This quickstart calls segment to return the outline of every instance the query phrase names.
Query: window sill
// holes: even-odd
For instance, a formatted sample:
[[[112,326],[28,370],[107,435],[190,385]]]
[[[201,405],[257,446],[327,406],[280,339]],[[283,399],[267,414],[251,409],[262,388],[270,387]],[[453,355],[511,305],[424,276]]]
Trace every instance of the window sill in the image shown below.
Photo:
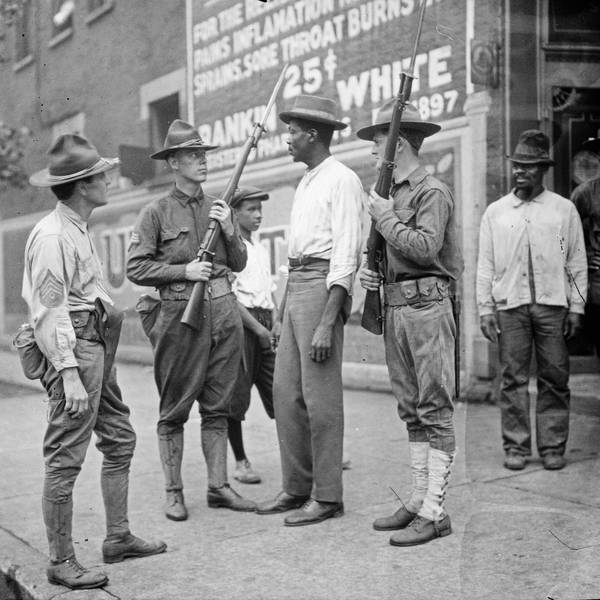
[[[52,49],[73,35],[73,27],[69,27],[69,28],[61,32],[53,37],[49,42],[48,47]]]
[[[114,0],[105,0],[104,4],[89,13],[85,20],[86,25],[90,25],[96,21],[104,15],[112,10],[114,6]]]
[[[29,54],[26,56],[14,63],[13,68],[13,72],[17,72],[20,71],[26,67],[34,62],[34,60],[33,55]]]

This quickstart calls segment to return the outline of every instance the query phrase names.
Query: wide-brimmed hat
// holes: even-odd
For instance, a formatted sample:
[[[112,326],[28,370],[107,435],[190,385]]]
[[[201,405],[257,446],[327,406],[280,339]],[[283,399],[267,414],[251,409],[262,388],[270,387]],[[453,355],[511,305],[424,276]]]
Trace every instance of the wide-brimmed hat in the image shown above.
[[[525,164],[539,164],[554,165],[555,161],[550,158],[549,153],[550,144],[549,139],[542,131],[532,129],[521,132],[518,141],[512,156],[508,157],[510,161]]]
[[[341,121],[336,117],[337,109],[337,105],[334,100],[328,98],[311,95],[298,95],[294,100],[292,107],[288,110],[279,113],[280,119],[286,123],[295,118],[313,122],[322,123],[330,126],[335,130],[341,130],[347,127],[347,124]]]
[[[177,119],[170,124],[162,149],[149,157],[156,160],[165,159],[172,153],[181,149],[200,149],[206,151],[218,148],[218,146],[206,144],[203,140],[194,126],[181,120]]]
[[[250,200],[259,200],[264,201],[269,199],[269,194],[261,189],[251,186],[244,186],[235,190],[233,198],[231,202],[231,207],[235,208],[237,206],[243,201]]]
[[[420,112],[411,104],[407,104],[402,115],[401,125],[400,129],[419,131],[423,133],[424,137],[428,137],[440,131],[441,126],[435,123],[424,121],[421,117]],[[360,138],[368,141],[372,141],[376,131],[381,131],[389,129],[396,100],[392,99],[379,108],[375,120],[373,124],[359,129],[356,134]]]
[[[63,134],[58,137],[51,146],[48,152],[49,158],[49,166],[31,175],[28,181],[33,185],[39,187],[49,187],[71,182],[110,170],[119,164],[119,158],[104,158],[100,156],[97,150],[85,137],[75,134]]]
[[[596,154],[600,154],[600,138],[595,138],[589,137],[586,141],[582,143],[581,148],[582,150],[586,150]]]

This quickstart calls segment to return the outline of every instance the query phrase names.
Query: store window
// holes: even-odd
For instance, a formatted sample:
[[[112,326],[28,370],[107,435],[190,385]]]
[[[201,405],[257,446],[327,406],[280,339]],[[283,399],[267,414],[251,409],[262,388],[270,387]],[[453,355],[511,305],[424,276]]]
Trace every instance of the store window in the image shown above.
[[[569,45],[573,44],[586,45],[597,45],[600,34],[600,2],[596,0],[570,0],[566,2],[562,0],[549,0],[548,21],[548,42],[552,45]]]
[[[50,43],[51,47],[70,36],[73,30],[73,16],[75,5],[74,0],[52,0],[52,39]]]
[[[32,15],[31,0],[25,0],[22,4],[19,11],[16,16],[15,23],[15,64],[20,65],[32,56]]]
[[[156,148],[161,148],[167,133],[169,125],[176,119],[180,118],[179,101],[179,94],[176,93],[149,104],[150,114],[150,127],[151,147]]]

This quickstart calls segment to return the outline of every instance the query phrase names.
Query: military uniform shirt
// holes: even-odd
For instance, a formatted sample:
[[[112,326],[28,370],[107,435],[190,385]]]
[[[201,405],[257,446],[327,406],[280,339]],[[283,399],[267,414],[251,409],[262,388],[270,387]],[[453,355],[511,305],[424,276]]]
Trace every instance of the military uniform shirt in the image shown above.
[[[208,214],[214,198],[203,194],[196,198],[191,198],[174,186],[169,195],[152,202],[141,211],[133,230],[128,254],[127,275],[130,280],[138,285],[161,287],[173,283],[186,281],[185,272],[186,265],[195,259],[209,222]],[[247,251],[234,218],[234,235],[228,240],[222,233],[218,235],[215,250],[212,278],[226,276],[232,271],[239,272],[245,267],[247,259]]]
[[[88,231],[87,224],[80,215],[59,200],[54,211],[37,223],[30,235],[26,245],[22,295],[29,308],[36,340],[41,350],[58,372],[68,367],[78,367],[74,352],[76,339],[69,315],[72,311],[93,310],[95,298],[99,298],[108,303],[113,304],[105,287],[101,262]]]

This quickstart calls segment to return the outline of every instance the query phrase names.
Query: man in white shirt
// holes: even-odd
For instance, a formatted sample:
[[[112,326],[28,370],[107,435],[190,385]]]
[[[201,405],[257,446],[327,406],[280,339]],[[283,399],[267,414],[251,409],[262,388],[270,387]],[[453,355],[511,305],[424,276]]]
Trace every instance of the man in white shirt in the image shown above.
[[[342,515],[343,394],[341,372],[343,337],[343,325],[349,314],[353,281],[359,262],[362,240],[362,218],[364,193],[358,176],[330,155],[329,147],[334,130],[345,129],[346,124],[337,119],[335,102],[326,98],[303,95],[297,97],[291,110],[280,113],[280,117],[288,126],[288,146],[294,162],[305,162],[308,168],[296,189],[290,222],[289,249],[289,276],[274,376],[275,417],[279,439],[282,468],[282,490],[274,500],[260,504],[257,512],[262,515],[298,509],[283,520],[286,526],[307,525]]]
[[[235,192],[231,205],[247,250],[248,259],[245,268],[237,274],[232,286],[237,299],[244,328],[244,353],[233,395],[231,410],[228,420],[228,438],[237,463],[233,477],[242,483],[252,484],[260,483],[261,478],[253,469],[246,455],[243,441],[242,424],[250,404],[252,385],[256,386],[266,412],[270,418],[274,419],[273,396],[273,376],[275,361],[274,349],[279,337],[280,324],[273,296],[275,287],[272,279],[269,254],[261,243],[252,239],[252,235],[260,226],[262,219],[262,202],[268,200],[269,194],[252,186],[244,186]]]
[[[490,205],[482,217],[477,275],[477,298],[482,332],[489,341],[499,343],[502,376],[500,401],[505,468],[522,470],[531,451],[528,384],[531,349],[534,344],[536,353],[538,388],[536,407],[537,448],[545,469],[562,469],[566,463],[564,456],[569,429],[569,359],[566,341],[581,325],[587,289],[586,254],[581,222],[573,202],[543,188],[543,177],[554,161],[549,158],[549,139],[539,130],[526,130],[521,135],[511,159],[515,186],[511,192]]]

